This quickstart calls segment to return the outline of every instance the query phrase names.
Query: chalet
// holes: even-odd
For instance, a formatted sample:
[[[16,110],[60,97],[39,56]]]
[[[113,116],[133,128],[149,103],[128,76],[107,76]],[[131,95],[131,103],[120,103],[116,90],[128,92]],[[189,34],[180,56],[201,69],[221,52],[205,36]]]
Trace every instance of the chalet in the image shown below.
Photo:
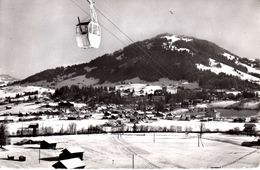
[[[165,116],[164,113],[160,112],[156,112],[155,115],[155,117],[162,118],[166,117]]]
[[[29,125],[28,128],[31,128],[33,131],[33,135],[36,136],[37,135],[39,126],[38,123],[33,123]]]
[[[119,115],[115,113],[112,113],[110,119],[114,119],[115,120],[119,118]]]
[[[151,117],[151,120],[156,121],[158,121],[158,117]]]
[[[69,147],[65,149],[63,149],[61,154],[59,156],[60,160],[74,158],[78,158],[82,160],[83,160],[83,156],[84,150],[82,148],[78,147],[74,146],[76,147]]]
[[[145,112],[138,110],[134,112],[134,116],[138,119],[144,119],[145,117]]]
[[[12,106],[6,106],[6,110],[12,109]]]
[[[75,115],[71,115],[67,117],[67,120],[76,120],[80,119],[79,116]]]
[[[14,145],[18,145],[31,144],[36,144],[37,142],[30,139],[24,139],[18,142],[14,143]]]
[[[166,88],[166,92],[170,93],[171,94],[176,94],[177,92],[177,87],[173,86],[167,86]]]
[[[0,123],[7,123],[14,122],[14,119],[12,118],[6,118],[4,119],[0,119]]]
[[[220,112],[219,112],[214,109],[210,108],[211,109],[207,109],[205,113],[205,117],[212,117],[214,119],[219,119],[220,117]]]
[[[183,100],[183,102],[181,104],[182,107],[184,108],[188,108],[193,104],[187,99]]]
[[[233,118],[232,122],[240,122],[238,123],[246,122],[246,118],[240,117],[237,117]]]
[[[160,95],[161,93],[159,90],[157,91],[154,92],[156,93],[152,96],[152,100],[155,102],[165,101],[165,96],[164,95]]]
[[[40,149],[56,149],[57,142],[50,140],[44,140],[40,142]]]
[[[85,165],[79,158],[70,158],[72,159],[61,160],[52,165],[55,169],[82,169],[86,166]]]
[[[133,115],[130,115],[129,119],[131,123],[137,122],[137,118]]]
[[[58,107],[65,110],[66,111],[74,108],[74,104],[73,104],[69,102],[59,102],[58,105]]]
[[[149,119],[151,119],[155,116],[154,115],[151,111],[148,111],[146,113],[146,117]]]
[[[176,116],[172,113],[167,113],[166,115],[166,119],[169,120],[174,120],[172,119]]]
[[[256,146],[260,146],[260,139],[256,140],[258,141],[248,141],[242,142],[241,146],[245,146],[249,147]]]
[[[179,120],[186,121],[190,121],[191,117],[190,115],[183,114],[181,115]]]
[[[244,123],[244,127],[243,131],[247,133],[254,133],[256,130],[256,125],[253,123],[246,123],[245,125]]]

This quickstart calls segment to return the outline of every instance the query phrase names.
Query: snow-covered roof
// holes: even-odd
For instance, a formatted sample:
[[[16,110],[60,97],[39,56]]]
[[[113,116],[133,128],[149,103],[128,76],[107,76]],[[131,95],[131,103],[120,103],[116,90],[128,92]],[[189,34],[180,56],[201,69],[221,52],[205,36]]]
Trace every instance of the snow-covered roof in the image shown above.
[[[46,139],[42,140],[50,144],[57,143],[55,140],[51,139]]]
[[[208,108],[207,104],[198,104],[194,107],[199,108]]]
[[[73,146],[69,147],[63,150],[66,150],[70,152],[71,153],[78,153],[83,152],[85,151],[81,148],[77,146]]]
[[[84,166],[86,165],[82,162],[84,161],[82,161],[78,158],[74,158],[70,159],[62,160],[60,162],[68,169],[73,169]]]

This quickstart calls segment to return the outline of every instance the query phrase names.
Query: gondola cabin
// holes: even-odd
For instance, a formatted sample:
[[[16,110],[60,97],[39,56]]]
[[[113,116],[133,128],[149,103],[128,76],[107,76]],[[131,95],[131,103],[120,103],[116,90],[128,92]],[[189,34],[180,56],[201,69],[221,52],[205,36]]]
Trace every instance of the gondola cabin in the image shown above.
[[[88,22],[84,22],[77,24],[76,29],[76,39],[78,47],[83,48],[99,48],[101,40],[101,30],[99,24],[92,21]]]
[[[78,18],[78,23],[76,26],[76,37],[77,45],[81,48],[85,48],[83,49],[90,48],[99,48],[101,40],[101,29],[97,19],[97,16],[94,7],[94,3],[90,0],[87,1],[90,3],[90,20],[87,22],[82,22],[81,24],[79,17]]]

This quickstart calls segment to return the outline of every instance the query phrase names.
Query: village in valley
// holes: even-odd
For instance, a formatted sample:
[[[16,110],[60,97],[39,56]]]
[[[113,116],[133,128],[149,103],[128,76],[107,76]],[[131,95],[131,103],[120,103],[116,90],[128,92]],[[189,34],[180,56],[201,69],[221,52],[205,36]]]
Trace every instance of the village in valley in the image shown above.
[[[56,168],[117,168],[130,168],[134,166],[138,168],[180,167],[187,168],[202,167],[206,168],[219,167],[238,167],[242,164],[246,167],[255,167],[258,163],[260,142],[259,138],[260,124],[258,123],[260,116],[258,111],[260,104],[257,91],[253,92],[228,91],[223,90],[205,91],[185,82],[179,87],[144,84],[121,84],[111,88],[104,88],[112,95],[117,94],[120,100],[115,97],[115,102],[106,102],[105,97],[102,102],[97,102],[95,95],[89,101],[81,100],[76,101],[68,100],[63,100],[57,96],[58,90],[34,86],[2,86],[0,92],[2,96],[0,108],[1,133],[5,132],[5,138],[1,140],[2,150],[0,154],[1,159],[1,166],[31,168],[37,167]],[[194,154],[194,150],[202,153],[206,156],[217,154],[211,159],[199,164],[193,163],[186,164],[175,160],[167,160],[182,150],[186,154]],[[161,162],[153,156],[155,148],[163,150],[159,155],[166,157],[167,163]],[[250,152],[250,157],[245,159],[252,159],[252,163],[243,161],[243,156]],[[234,151],[228,153],[220,147],[228,147]],[[199,158],[193,155],[189,161],[194,162]],[[222,159],[223,155],[228,158],[216,163],[216,159]],[[14,165],[12,160],[20,160]],[[207,149],[216,150],[208,153]],[[123,154],[119,159],[117,154]],[[23,163],[29,161],[33,164]],[[170,154],[169,158],[164,155]]]

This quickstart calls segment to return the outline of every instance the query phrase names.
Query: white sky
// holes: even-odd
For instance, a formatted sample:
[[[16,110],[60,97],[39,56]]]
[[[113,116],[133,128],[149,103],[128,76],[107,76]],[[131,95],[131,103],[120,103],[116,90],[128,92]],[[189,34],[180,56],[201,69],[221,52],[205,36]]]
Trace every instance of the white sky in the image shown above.
[[[103,28],[102,31],[102,41],[100,49],[94,49],[82,50],[77,47],[75,39],[75,26],[77,23],[77,16],[84,18],[88,18],[85,13],[72,3],[72,0],[0,0],[0,73],[6,73],[19,78],[24,78],[43,70],[59,66],[77,64],[91,60],[106,53],[110,53],[121,48],[130,43],[124,36],[117,31],[115,27],[98,13],[100,23],[119,37],[124,43],[124,45]],[[135,41],[153,37],[155,35],[167,32],[176,34],[187,35],[211,41],[228,50],[242,57],[253,58],[260,58],[260,0],[96,0],[96,7],[112,20],[128,35]],[[89,9],[86,0],[73,0],[88,12]],[[174,11],[173,16],[169,11]]]

